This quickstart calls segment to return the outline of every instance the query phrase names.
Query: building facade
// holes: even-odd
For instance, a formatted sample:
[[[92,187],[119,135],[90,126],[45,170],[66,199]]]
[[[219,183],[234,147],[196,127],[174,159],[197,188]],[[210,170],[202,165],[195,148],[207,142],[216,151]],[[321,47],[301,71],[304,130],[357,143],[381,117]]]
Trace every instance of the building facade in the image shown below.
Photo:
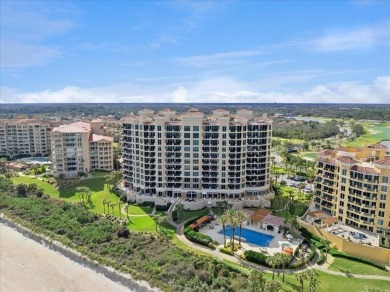
[[[61,175],[70,176],[75,176],[79,173],[88,172],[95,170],[104,170],[109,171],[113,170],[113,138],[106,135],[106,129],[100,120],[92,120],[90,123],[80,122],[64,125],[54,128],[51,133],[52,162],[53,174],[56,178]]]
[[[379,234],[388,234],[390,230],[390,157],[386,157],[387,150],[386,146],[380,144],[376,144],[363,148],[341,148],[337,150],[325,150],[318,155],[317,162],[317,173],[314,199],[316,208],[338,218],[341,222]]]
[[[239,110],[235,115],[225,110],[215,110],[212,115],[207,116],[196,109],[192,109],[185,113],[178,114],[174,111],[167,109],[155,114],[153,110],[140,110],[137,115],[128,117],[123,124],[123,176],[125,187],[130,188],[135,194],[162,197],[179,197],[185,199],[239,199],[267,195],[270,190],[270,160],[272,121],[264,117],[255,117],[251,110]]]
[[[4,156],[12,158],[16,156],[47,156],[50,152],[50,123],[40,119],[0,119],[0,156]]]

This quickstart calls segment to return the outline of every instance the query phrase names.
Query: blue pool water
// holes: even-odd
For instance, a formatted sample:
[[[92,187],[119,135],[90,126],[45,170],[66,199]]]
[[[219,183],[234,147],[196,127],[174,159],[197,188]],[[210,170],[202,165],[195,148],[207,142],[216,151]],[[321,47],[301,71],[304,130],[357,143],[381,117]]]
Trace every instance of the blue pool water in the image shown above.
[[[266,247],[267,247],[269,243],[275,237],[273,236],[258,232],[243,228],[242,227],[241,236],[241,237],[246,239],[247,242],[261,246]],[[232,233],[232,231],[230,227],[226,227],[226,235],[230,237]],[[240,229],[236,227],[234,234],[236,236],[240,236]],[[223,234],[223,229],[218,233]]]

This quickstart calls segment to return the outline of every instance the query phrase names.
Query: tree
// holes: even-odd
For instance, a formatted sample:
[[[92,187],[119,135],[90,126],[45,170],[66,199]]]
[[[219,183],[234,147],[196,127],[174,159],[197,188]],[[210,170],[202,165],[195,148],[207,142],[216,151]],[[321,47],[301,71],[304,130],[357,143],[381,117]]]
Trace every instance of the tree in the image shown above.
[[[263,291],[270,292],[279,292],[282,288],[282,287],[279,281],[269,280],[267,280],[265,286],[265,290]]]
[[[28,185],[21,183],[23,184],[19,184],[16,186],[17,196],[22,197],[26,197],[27,195]]]
[[[280,267],[282,267],[283,275],[283,284],[284,282],[285,268],[288,263],[290,262],[291,258],[287,255],[283,253],[275,253],[274,256],[277,263],[278,271],[278,275],[280,275]]]
[[[176,206],[177,215],[177,219],[180,220],[184,219],[183,218],[184,212],[184,206],[182,202],[179,202]]]
[[[129,218],[128,211],[129,205],[127,204],[125,205],[126,215],[127,220]]]
[[[252,292],[264,291],[265,292],[266,284],[266,280],[264,277],[263,273],[257,270],[253,269],[250,274],[249,277],[249,281],[251,289]]]
[[[295,228],[296,229],[298,230],[300,226],[298,222],[297,216],[293,216],[290,218],[290,222],[289,222],[291,226],[292,230],[293,232]]]
[[[228,219],[226,215],[227,214],[222,214],[224,215],[219,216],[217,220],[221,223],[223,229],[224,241],[224,247],[226,247],[226,224],[228,223]]]
[[[296,272],[295,277],[300,284],[301,288],[301,291],[303,292],[304,290],[304,281],[308,279],[306,272],[300,272],[302,273],[297,273]]]
[[[162,230],[162,226],[166,223],[168,218],[167,215],[163,215],[159,216],[159,217],[157,221],[158,226],[159,224],[160,230]]]
[[[236,227],[238,226],[237,215],[236,211],[232,209],[230,209],[226,211],[228,219],[228,224],[230,225],[231,229],[230,245],[233,252],[234,248],[234,236]]]
[[[225,205],[226,204],[222,201],[218,201],[217,200],[216,205],[218,208],[218,214],[220,217],[221,213],[221,207],[222,209]]]
[[[158,231],[158,227],[159,223],[158,223],[162,215],[158,213],[159,214],[154,215],[153,219],[155,222],[156,228],[156,232]]]
[[[105,176],[106,182],[111,193],[113,190],[113,188],[116,183],[120,180],[122,176],[122,172],[120,171],[112,171],[111,173]],[[111,188],[108,186],[111,185]]]
[[[121,218],[121,206],[122,202],[120,201],[119,200],[117,204],[118,204],[119,217]]]
[[[105,208],[107,201],[105,198],[103,201],[104,215],[106,213]]]
[[[327,240],[323,238],[321,238],[321,242],[324,246],[325,252],[326,252],[325,257],[325,262],[327,262],[327,258],[328,252],[330,248],[330,241]]]
[[[302,189],[304,189],[306,185],[304,182],[300,182],[302,183],[299,183],[297,187],[299,191],[299,195],[300,194],[302,193]]]
[[[279,263],[277,257],[273,256],[269,256],[268,258],[267,256],[266,262],[272,269],[273,274],[272,279],[273,281],[274,279],[275,268],[278,266]]]
[[[114,203],[111,203],[110,206],[112,210],[112,214],[114,217],[114,207],[118,204]]]
[[[239,244],[240,247],[241,245],[241,241],[242,229],[242,225],[247,219],[247,214],[245,212],[241,211],[237,211],[236,214],[237,223],[238,223],[240,231]]]
[[[91,198],[92,191],[91,190],[89,187],[81,186],[83,187],[78,187],[76,188],[76,192],[78,193],[81,200],[84,204],[84,199],[88,200],[87,201],[87,203],[92,203]]]
[[[310,269],[305,272],[307,276],[307,278],[309,282],[309,286],[310,292],[314,292],[319,282],[318,277],[319,274],[318,273],[315,269]]]
[[[288,186],[287,185],[287,182],[284,180],[283,179],[280,183],[281,188],[282,190],[282,194],[283,192],[284,187]]]

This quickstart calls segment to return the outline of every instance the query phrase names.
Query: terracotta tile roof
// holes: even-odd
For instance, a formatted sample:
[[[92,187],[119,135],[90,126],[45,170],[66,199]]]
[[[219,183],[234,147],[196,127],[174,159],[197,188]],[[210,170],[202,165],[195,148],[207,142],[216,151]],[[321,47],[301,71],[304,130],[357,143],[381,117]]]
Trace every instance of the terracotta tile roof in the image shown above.
[[[333,224],[338,223],[338,218],[336,217],[326,217],[328,218],[321,219],[322,223],[327,224],[325,225],[329,225]]]
[[[342,157],[337,158],[338,161],[343,163],[352,164],[358,163],[360,162],[350,157],[346,156],[342,156]]]
[[[284,218],[268,214],[263,220],[260,221],[263,223],[265,223],[273,225],[280,226],[284,223],[285,219]]]
[[[320,211],[312,211],[308,213],[307,216],[318,218],[325,217],[327,216],[324,212]]]
[[[261,222],[261,220],[263,220],[267,215],[271,214],[271,211],[264,209],[259,209],[252,215],[251,215],[250,219],[253,221],[257,222]]]
[[[356,165],[352,167],[351,170],[361,173],[369,174],[373,174],[375,175],[379,173],[379,172],[374,169],[374,168],[369,167],[359,166]]]
[[[52,132],[71,133],[83,133],[91,131],[91,128],[89,123],[81,122],[77,122],[75,123],[64,125],[62,125],[58,127],[53,128]]]
[[[374,144],[367,147],[367,148],[374,149],[387,149],[387,147],[385,145],[377,143],[378,144]]]
[[[322,162],[328,164],[335,165],[335,166],[337,165],[337,161],[335,159],[323,158],[322,159],[321,157],[317,159],[317,161]]]
[[[337,151],[335,150],[334,150],[329,149],[325,150],[321,152],[320,153],[321,156],[323,154],[325,156],[331,156],[337,153]]]
[[[386,159],[378,160],[374,161],[373,163],[377,165],[388,166],[390,166],[390,158],[384,158]]]
[[[113,141],[113,137],[106,136],[94,134],[90,134],[89,139],[89,141],[94,142],[98,141],[105,140],[112,142]]]

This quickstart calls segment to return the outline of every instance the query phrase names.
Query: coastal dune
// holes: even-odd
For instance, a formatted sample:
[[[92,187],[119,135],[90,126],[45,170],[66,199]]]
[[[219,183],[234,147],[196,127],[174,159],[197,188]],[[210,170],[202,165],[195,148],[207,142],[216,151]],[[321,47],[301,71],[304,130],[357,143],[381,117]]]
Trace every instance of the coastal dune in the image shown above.
[[[103,275],[96,272],[73,261],[57,252],[51,250],[28,238],[11,228],[5,225],[0,223],[0,291],[8,292],[15,291],[21,292],[26,291],[111,291],[119,292],[131,290],[126,287],[109,279]]]

